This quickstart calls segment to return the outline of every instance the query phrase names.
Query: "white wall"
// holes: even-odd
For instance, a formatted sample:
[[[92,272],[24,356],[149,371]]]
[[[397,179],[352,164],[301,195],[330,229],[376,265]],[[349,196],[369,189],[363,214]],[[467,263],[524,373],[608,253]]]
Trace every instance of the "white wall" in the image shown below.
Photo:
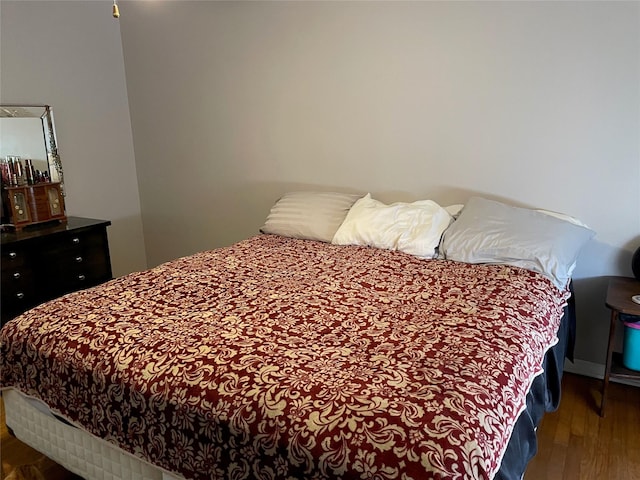
[[[59,149],[65,176],[67,215],[111,220],[112,224],[108,229],[113,273],[117,276],[146,267],[146,261],[123,60],[119,23],[111,17],[111,4],[107,2],[14,1],[2,0],[0,4],[0,104],[50,104],[53,109]]]
[[[193,1],[121,2],[121,28],[149,265],[203,249],[224,245],[256,233],[273,202],[284,192],[297,187],[369,192],[384,200],[431,198],[444,204],[464,201],[472,193],[576,215],[599,233],[581,257],[576,273],[579,314],[578,358],[603,364],[608,323],[604,299],[607,274],[630,274],[630,254],[640,243],[640,44],[639,33],[640,3],[634,2],[221,2]]]

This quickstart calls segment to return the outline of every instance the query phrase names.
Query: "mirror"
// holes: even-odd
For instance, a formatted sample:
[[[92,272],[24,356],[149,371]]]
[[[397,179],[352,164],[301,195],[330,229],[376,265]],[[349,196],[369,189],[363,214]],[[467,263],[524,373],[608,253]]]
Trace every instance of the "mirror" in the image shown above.
[[[52,182],[59,182],[61,191],[64,196],[62,164],[58,153],[52,108],[47,105],[0,105],[0,159],[2,163],[2,185],[15,185],[23,183],[34,184]],[[16,179],[15,169],[9,167],[8,163],[19,161],[22,179]]]

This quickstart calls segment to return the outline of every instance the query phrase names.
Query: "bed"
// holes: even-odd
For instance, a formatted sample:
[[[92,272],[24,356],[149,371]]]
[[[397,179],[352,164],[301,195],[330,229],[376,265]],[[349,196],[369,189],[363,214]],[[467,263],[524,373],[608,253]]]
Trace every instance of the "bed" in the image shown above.
[[[482,243],[497,221],[488,210],[504,207],[484,199],[470,200],[459,215],[442,214],[440,206],[423,204],[398,207],[389,218],[389,206],[346,195],[330,197],[330,214],[305,200],[292,211],[285,198],[274,206],[261,234],[228,247],[197,253],[38,306],[5,325],[0,333],[1,377],[9,428],[84,478],[289,479],[331,479],[520,478],[535,449],[535,428],[543,412],[557,408],[564,355],[570,354],[575,320],[571,312],[570,276],[579,250],[594,234],[586,227],[539,212],[507,206],[508,245],[513,248],[514,213],[525,215],[534,232],[550,237],[554,251],[572,248],[575,253],[534,260],[540,267],[522,268],[523,258],[501,261],[493,243],[493,261],[466,259],[474,225],[483,232],[476,240]],[[389,228],[379,240],[371,232],[381,231],[373,217],[404,226],[392,249],[375,245],[392,237]],[[405,236],[412,208],[418,209],[420,228]],[[89,465],[86,457],[109,456],[109,467]],[[76,455],[70,445],[75,442],[95,451]],[[312,231],[299,225],[290,231],[291,224],[305,222],[315,218]],[[476,245],[470,254],[481,257],[484,247]],[[353,207],[369,205],[365,214]],[[533,251],[545,242],[537,238]]]

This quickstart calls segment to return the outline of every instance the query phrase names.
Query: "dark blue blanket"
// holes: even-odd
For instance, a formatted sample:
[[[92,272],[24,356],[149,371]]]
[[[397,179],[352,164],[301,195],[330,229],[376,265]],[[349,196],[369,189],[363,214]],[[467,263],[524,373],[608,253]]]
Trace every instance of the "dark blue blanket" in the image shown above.
[[[544,413],[554,411],[558,408],[561,394],[561,382],[565,357],[573,361],[576,324],[575,301],[571,286],[572,295],[566,307],[558,333],[559,342],[547,352],[543,365],[544,372],[535,378],[527,397],[527,407],[517,420],[499,470],[494,478],[498,480],[521,480],[529,462],[537,452],[537,444],[536,429]]]

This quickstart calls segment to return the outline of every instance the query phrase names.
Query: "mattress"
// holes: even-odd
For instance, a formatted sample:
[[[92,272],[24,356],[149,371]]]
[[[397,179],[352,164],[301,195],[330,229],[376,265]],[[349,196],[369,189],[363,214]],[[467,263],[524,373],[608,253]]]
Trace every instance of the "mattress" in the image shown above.
[[[16,437],[72,472],[88,480],[177,480],[181,479],[123,451],[114,445],[70,424],[55,416],[42,401],[28,397],[16,390],[11,389],[3,391],[2,396],[4,402],[7,426]]]
[[[518,418],[527,410],[527,395],[542,372],[546,354],[558,341],[557,334],[569,292],[560,291],[543,275],[506,265],[474,265],[436,260],[423,260],[398,252],[359,247],[343,247],[264,234],[224,249],[196,254],[80,292],[76,292],[31,310],[2,328],[0,346],[10,368],[2,370],[2,386],[43,400],[57,415],[158,469],[188,478],[360,478],[369,474],[387,478],[492,478],[498,470]]]

